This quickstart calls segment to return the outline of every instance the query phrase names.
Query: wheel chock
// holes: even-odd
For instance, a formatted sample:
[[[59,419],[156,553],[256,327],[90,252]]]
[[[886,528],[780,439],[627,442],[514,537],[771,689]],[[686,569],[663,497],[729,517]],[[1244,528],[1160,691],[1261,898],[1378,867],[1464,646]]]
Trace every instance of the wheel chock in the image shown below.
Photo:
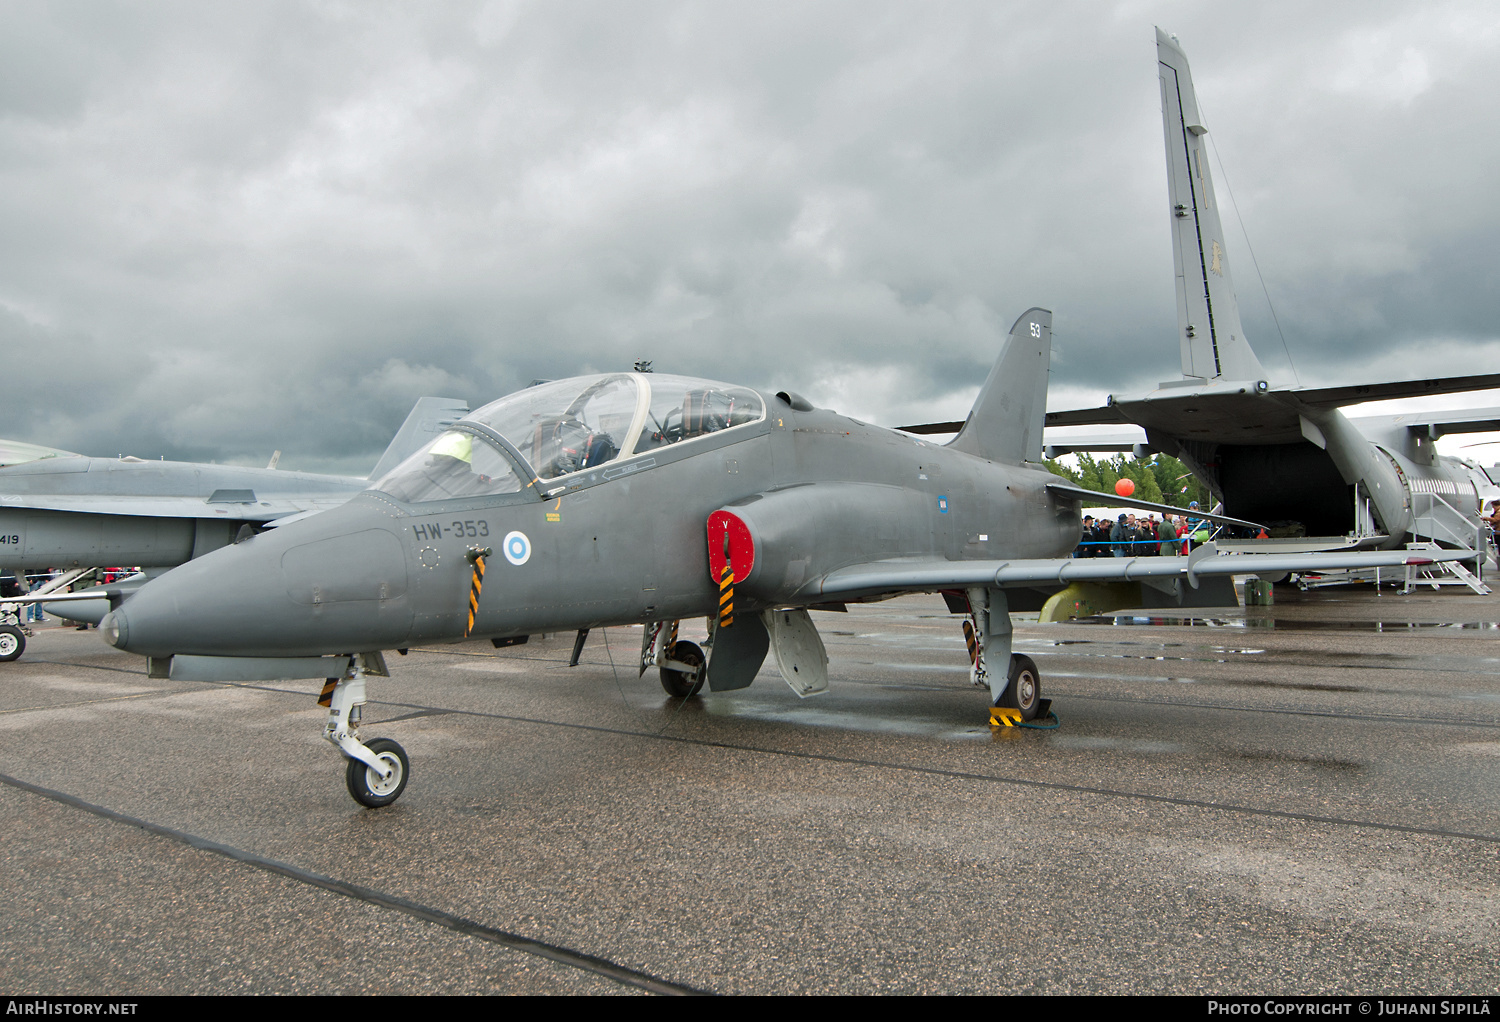
[[[1035,729],[1054,729],[1057,725],[1056,718],[1051,715],[1050,709],[1052,701],[1048,699],[1041,699],[1038,704],[1038,711],[1033,721],[1024,721],[1018,709],[999,706],[991,706],[989,723],[991,727],[1019,727]]]

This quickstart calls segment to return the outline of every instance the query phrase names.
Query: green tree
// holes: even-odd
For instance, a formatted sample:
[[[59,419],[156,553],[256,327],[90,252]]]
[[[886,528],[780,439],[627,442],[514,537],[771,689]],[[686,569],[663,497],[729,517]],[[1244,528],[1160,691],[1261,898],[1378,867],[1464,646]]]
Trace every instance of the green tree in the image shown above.
[[[1204,507],[1211,503],[1209,490],[1179,459],[1158,453],[1151,460],[1152,472],[1163,495],[1163,503],[1186,508],[1191,501],[1197,501]]]
[[[1070,481],[1076,484],[1080,484],[1080,474],[1064,465],[1059,461],[1055,459],[1044,459],[1044,466],[1053,474]]]
[[[1079,484],[1082,488],[1098,491],[1104,490],[1099,464],[1092,455],[1085,453],[1077,454],[1079,469]]]

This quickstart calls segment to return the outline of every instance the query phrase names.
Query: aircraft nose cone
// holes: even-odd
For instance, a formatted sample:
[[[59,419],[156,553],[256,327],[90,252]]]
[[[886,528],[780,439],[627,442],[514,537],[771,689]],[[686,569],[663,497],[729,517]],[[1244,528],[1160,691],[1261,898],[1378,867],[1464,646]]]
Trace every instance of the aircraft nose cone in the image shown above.
[[[180,566],[144,586],[101,624],[106,640],[118,648],[149,656],[188,654],[212,656],[297,656],[368,651],[402,646],[412,626],[404,549],[396,535],[374,522],[347,507],[261,535]]]

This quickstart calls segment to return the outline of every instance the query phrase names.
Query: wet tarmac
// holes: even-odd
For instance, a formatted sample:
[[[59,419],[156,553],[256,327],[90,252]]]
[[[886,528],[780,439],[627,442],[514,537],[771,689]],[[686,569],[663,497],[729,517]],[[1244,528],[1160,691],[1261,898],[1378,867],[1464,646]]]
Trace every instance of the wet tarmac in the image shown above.
[[[800,701],[769,668],[748,691],[675,701],[635,668],[639,629],[595,631],[577,668],[567,668],[571,634],[497,651],[484,641],[390,656],[393,678],[374,681],[363,735],[396,738],[412,756],[413,778],[396,806],[363,811],[346,794],[338,755],[322,741],[316,682],[216,685],[146,679],[143,662],[72,628],[41,628],[21,661],[0,665],[0,988],[16,993],[1165,993],[1494,993],[1500,978],[1500,688],[1499,598],[1447,592],[1402,596],[1365,590],[1278,593],[1276,607],[1196,614],[1043,626],[1017,622],[1017,649],[1036,658],[1061,723],[1056,730],[991,730],[983,693],[968,686],[963,634],[935,596],[815,614],[831,657],[829,693]]]

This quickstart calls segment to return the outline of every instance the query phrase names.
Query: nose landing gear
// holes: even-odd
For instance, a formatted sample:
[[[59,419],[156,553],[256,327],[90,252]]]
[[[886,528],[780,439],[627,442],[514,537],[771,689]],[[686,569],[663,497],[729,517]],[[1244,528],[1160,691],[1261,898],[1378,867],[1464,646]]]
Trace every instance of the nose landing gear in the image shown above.
[[[346,783],[351,796],[365,807],[378,808],[392,804],[403,792],[410,774],[409,760],[404,750],[396,741],[386,738],[376,738],[367,745],[359,740],[358,731],[363,705],[367,702],[366,677],[369,673],[386,674],[377,654],[375,664],[368,663],[370,655],[360,654],[350,658],[350,665],[340,679],[328,679],[319,702],[330,709],[323,737],[339,748],[349,760],[346,771]]]
[[[409,772],[409,761],[403,748],[393,740],[385,738],[371,740],[367,747],[390,772],[384,776],[359,759],[349,758],[346,772],[346,784],[351,795],[357,802],[370,808],[379,808],[393,803],[404,790]]]

